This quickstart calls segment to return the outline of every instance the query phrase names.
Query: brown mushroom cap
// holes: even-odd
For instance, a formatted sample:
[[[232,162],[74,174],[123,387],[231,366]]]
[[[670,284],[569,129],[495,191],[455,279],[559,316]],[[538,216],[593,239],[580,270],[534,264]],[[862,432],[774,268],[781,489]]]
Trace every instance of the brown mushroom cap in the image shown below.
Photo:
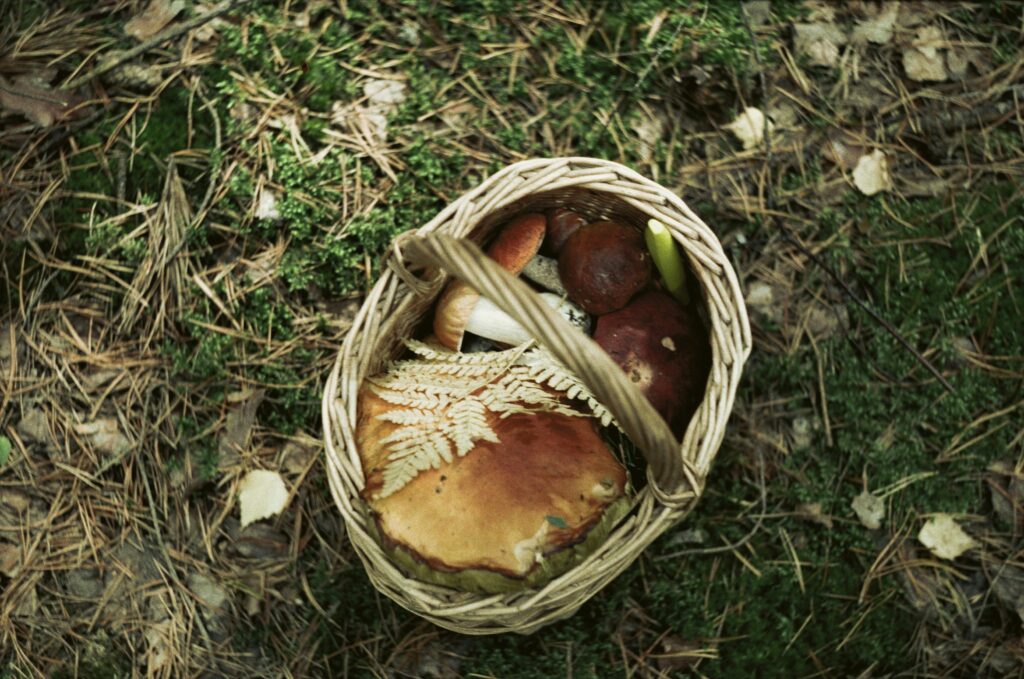
[[[547,211],[547,234],[541,250],[542,254],[552,257],[557,257],[568,238],[586,222],[583,216],[567,208],[554,208]]]
[[[605,314],[624,307],[634,295],[650,283],[652,274],[652,259],[639,230],[617,222],[606,221],[592,223],[581,227],[566,241],[559,256],[559,273],[570,298],[589,313],[597,315]]]
[[[512,274],[517,276],[539,250],[546,232],[546,219],[543,214],[531,213],[517,218],[501,229],[496,238],[487,251],[487,255]],[[456,279],[448,285],[440,297],[435,310],[433,329],[439,341],[449,349],[460,350],[467,323],[480,295],[469,284]]]
[[[707,334],[694,303],[682,308],[672,297],[658,290],[650,290],[639,295],[623,309],[601,316],[598,320],[593,338],[623,370],[648,399],[678,436],[704,396],[706,382],[710,369],[711,352]]]
[[[366,388],[360,393],[357,441],[366,478],[363,494],[375,514],[377,528],[388,548],[399,547],[436,572],[487,571],[518,579],[530,575],[543,557],[581,542],[602,517],[605,508],[623,496],[626,480],[625,471],[599,436],[595,419],[552,413],[514,414],[503,419],[489,412],[488,419],[501,443],[479,440],[467,455],[421,472],[398,491],[381,499],[374,496],[383,486],[383,471],[390,450],[382,442],[400,426],[377,416],[396,408]]]

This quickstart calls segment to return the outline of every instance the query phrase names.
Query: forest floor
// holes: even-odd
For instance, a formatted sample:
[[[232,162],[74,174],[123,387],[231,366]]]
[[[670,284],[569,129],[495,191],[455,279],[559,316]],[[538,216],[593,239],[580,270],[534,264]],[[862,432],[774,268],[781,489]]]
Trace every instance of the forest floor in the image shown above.
[[[248,2],[186,31],[186,22],[215,8],[214,3],[158,0],[0,2],[0,677],[352,677],[1019,676],[1024,672],[1024,312],[1024,6],[1015,2],[568,2],[492,0],[465,3],[326,1]],[[436,628],[377,594],[349,545],[324,472],[319,403],[326,374],[393,235],[428,222],[445,205],[511,161],[540,156],[592,156],[622,162],[679,194],[716,232],[739,275],[753,325],[754,347],[705,497],[695,511],[571,618],[528,636],[465,637]],[[291,495],[284,513],[241,527],[239,483],[254,468],[280,473]]]

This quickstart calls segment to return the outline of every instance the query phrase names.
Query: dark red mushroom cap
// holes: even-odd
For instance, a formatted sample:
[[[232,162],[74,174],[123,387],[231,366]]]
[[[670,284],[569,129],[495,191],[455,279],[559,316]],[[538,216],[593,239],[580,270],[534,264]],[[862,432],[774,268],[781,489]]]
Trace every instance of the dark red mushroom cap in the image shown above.
[[[559,273],[570,298],[589,313],[597,315],[605,314],[624,307],[631,298],[650,283],[652,274],[652,259],[639,230],[617,222],[605,221],[583,225],[571,235],[564,245],[559,256]]]

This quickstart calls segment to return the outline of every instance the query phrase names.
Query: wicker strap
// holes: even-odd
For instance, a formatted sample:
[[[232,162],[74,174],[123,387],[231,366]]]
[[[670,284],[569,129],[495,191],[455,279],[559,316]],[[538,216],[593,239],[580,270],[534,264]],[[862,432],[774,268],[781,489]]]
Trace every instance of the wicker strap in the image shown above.
[[[626,434],[642,451],[648,463],[649,474],[663,497],[682,494],[692,498],[689,474],[684,472],[680,446],[666,423],[624,373],[596,343],[572,326],[538,296],[531,288],[487,257],[474,243],[442,234],[403,237],[403,252],[411,262],[440,268],[452,275],[469,283],[481,294],[514,319],[586,384],[595,396],[614,416]]]

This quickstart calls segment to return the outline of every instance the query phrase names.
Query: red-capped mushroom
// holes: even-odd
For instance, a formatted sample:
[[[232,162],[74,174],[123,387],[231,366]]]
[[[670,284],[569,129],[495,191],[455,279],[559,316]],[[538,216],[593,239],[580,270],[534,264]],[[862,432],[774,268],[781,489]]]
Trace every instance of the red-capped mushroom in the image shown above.
[[[587,222],[582,215],[567,208],[552,208],[546,212],[548,223],[547,234],[541,250],[542,254],[551,257],[557,257],[568,238]]]
[[[583,225],[566,241],[559,256],[559,273],[570,298],[589,313],[597,315],[605,314],[622,308],[641,290],[650,283],[652,274],[652,260],[639,230],[617,222],[604,221]]]
[[[658,290],[650,290],[639,295],[624,308],[598,318],[593,338],[624,371],[678,436],[703,398],[710,367],[711,352],[707,334],[694,303],[682,308],[672,297]]]

